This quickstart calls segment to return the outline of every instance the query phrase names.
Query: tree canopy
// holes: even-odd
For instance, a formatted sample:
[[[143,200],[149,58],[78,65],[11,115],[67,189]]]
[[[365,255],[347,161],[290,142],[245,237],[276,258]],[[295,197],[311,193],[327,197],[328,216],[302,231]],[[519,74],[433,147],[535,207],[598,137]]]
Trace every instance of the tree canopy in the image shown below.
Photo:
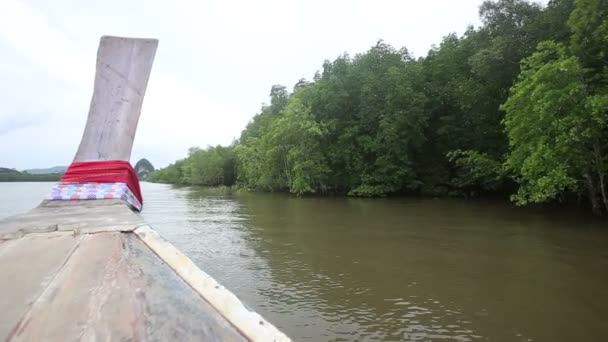
[[[546,7],[523,0],[485,1],[480,8],[481,26],[468,28],[464,35],[449,34],[424,57],[416,58],[405,48],[398,49],[380,40],[366,52],[352,56],[344,54],[332,61],[327,60],[311,81],[300,79],[291,92],[283,85],[272,85],[269,104],[262,107],[231,146],[191,149],[189,157],[154,173],[152,179],[165,182],[198,185],[235,185],[265,191],[288,191],[296,194],[335,193],[356,196],[383,196],[395,194],[416,194],[473,196],[509,193],[518,205],[583,198],[597,214],[608,213],[606,177],[608,166],[608,3],[604,0],[551,0]]]

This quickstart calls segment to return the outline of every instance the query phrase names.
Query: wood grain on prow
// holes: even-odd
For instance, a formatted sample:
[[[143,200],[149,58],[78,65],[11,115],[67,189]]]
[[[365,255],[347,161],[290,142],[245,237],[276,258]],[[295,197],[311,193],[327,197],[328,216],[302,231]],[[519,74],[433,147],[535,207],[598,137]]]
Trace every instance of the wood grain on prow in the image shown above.
[[[86,125],[82,139],[74,160],[76,162],[103,160],[129,160],[140,114],[143,100],[159,40],[153,39],[142,39],[105,36],[101,38],[98,51],[94,89]]]

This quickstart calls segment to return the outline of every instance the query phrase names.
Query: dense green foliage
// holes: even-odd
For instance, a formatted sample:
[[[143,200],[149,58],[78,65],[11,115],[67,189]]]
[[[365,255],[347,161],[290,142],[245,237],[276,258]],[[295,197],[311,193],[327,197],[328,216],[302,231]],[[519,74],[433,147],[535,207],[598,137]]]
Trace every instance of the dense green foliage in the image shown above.
[[[562,200],[572,196],[586,199],[596,213],[608,212],[605,176],[608,168],[608,0],[553,0],[545,7],[522,0],[487,1],[480,7],[481,27],[468,29],[461,37],[450,33],[423,58],[414,58],[405,48],[398,50],[381,40],[366,53],[352,57],[346,54],[326,63],[312,81],[300,80],[291,92],[284,86],[273,86],[270,93],[270,104],[263,106],[232,146],[192,150],[189,157],[155,173],[152,179],[171,183],[213,185],[237,183],[243,187],[268,191],[289,191],[296,194],[317,193],[341,193],[356,196],[381,196],[400,193],[471,196],[516,193],[512,198],[519,204]]]
[[[58,173],[54,174],[31,174],[24,172],[20,172],[16,170],[12,169],[4,168],[0,167],[0,182],[35,182],[58,181],[62,175]]]
[[[535,53],[524,61],[519,79],[512,89],[511,96],[501,108],[507,112],[505,123],[511,147],[506,165],[520,185],[519,190],[513,197],[517,203],[542,202],[562,198],[572,193],[586,196],[594,212],[599,214],[608,212],[607,177],[608,169],[608,2],[601,0],[577,0],[568,21],[572,33],[570,41],[562,43],[547,41],[540,43]]]
[[[187,185],[202,185],[207,186],[230,185],[234,184],[236,177],[236,160],[232,146],[228,147],[216,146],[205,149],[193,148],[190,149],[188,158],[179,161],[165,168],[155,171],[150,177],[150,181]]]

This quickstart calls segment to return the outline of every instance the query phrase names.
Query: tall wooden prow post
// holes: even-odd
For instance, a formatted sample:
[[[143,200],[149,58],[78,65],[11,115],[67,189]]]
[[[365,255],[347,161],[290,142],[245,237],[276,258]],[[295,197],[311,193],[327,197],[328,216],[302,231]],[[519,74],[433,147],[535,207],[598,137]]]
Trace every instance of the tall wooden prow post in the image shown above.
[[[19,341],[289,341],[288,337],[254,311],[247,309],[238,298],[195,265],[190,259],[162,238],[135,213],[128,209],[122,199],[47,199],[30,212],[0,220],[0,340]],[[157,44],[157,40],[110,37],[102,37],[99,47],[94,91],[86,127],[73,164],[103,161],[128,161]]]
[[[94,91],[90,106],[87,122],[82,139],[74,160],[76,162],[103,160],[130,160],[131,151],[151,70],[158,44],[157,39],[140,39],[113,37],[102,37],[100,43],[98,51]]]

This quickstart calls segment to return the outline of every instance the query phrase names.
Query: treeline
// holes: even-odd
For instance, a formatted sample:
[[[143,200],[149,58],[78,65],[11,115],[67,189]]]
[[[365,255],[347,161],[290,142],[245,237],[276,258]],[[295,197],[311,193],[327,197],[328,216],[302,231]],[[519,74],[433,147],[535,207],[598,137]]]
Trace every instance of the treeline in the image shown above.
[[[297,193],[341,193],[357,196],[378,196],[407,193],[417,194],[474,196],[494,194],[513,194],[512,199],[519,204],[576,199],[587,202],[596,214],[608,212],[607,182],[608,156],[608,0],[553,0],[545,7],[522,0],[486,1],[479,10],[483,25],[477,28],[470,27],[461,37],[451,33],[424,58],[414,58],[405,48],[398,50],[381,41],[365,53],[352,57],[346,54],[325,63],[312,81],[301,80],[289,91],[283,86],[273,86],[270,93],[270,104],[263,106],[232,146],[190,150],[189,157],[155,173],[152,179],[163,182],[203,185],[235,184],[252,189]]]
[[[176,162],[165,168],[154,171],[150,176],[150,181],[155,182],[161,182],[184,185],[193,185],[216,186],[222,185],[231,186],[237,181],[237,162],[233,146],[226,147],[220,146],[203,148],[190,148],[188,158]]]
[[[12,169],[4,168],[0,167],[0,182],[35,182],[58,181],[62,174],[57,173],[55,174],[30,174],[26,172],[20,172],[16,170]]]

